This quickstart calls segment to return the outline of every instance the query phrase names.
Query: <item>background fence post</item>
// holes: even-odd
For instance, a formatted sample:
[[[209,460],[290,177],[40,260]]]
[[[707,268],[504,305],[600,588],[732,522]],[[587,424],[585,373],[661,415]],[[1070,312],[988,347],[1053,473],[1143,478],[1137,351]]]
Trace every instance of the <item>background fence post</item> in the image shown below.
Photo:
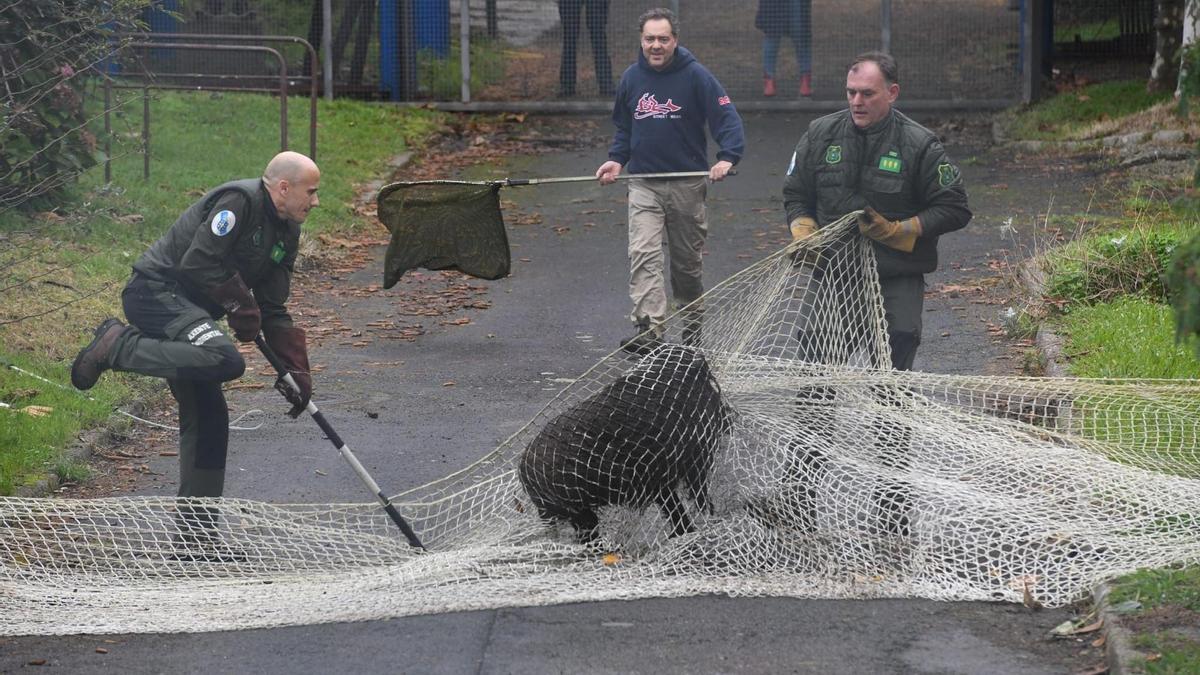
[[[322,67],[326,101],[332,101],[334,96],[333,87],[332,44],[332,0],[322,0],[322,11],[323,21],[321,38],[323,47],[322,52]]]
[[[891,0],[881,0],[881,51],[890,55],[892,51],[892,4]]]
[[[471,74],[470,53],[470,23],[469,0],[460,0],[460,58],[461,80],[461,99],[463,103],[470,103],[471,97],[470,78]]]
[[[1022,102],[1028,104],[1037,100],[1040,96],[1042,78],[1043,42],[1041,30],[1046,20],[1045,12],[1046,8],[1044,0],[1023,0],[1021,35],[1022,48]]]

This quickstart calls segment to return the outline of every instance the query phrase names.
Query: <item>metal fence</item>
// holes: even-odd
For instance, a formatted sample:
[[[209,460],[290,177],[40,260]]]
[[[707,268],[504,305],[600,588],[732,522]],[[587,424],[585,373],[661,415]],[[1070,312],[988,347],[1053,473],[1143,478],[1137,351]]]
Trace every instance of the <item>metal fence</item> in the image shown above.
[[[857,52],[885,48],[897,57],[905,102],[1012,102],[1021,96],[1022,17],[1026,0],[758,0],[402,0],[327,0],[333,19],[324,27],[322,0],[161,0],[146,16],[153,31],[213,34],[292,35],[307,38],[331,65],[332,93],[368,98],[446,102],[597,104],[611,100],[611,83],[638,57],[638,17],[654,3],[678,9],[680,42],[714,73],[739,105],[837,105],[844,102],[845,65]],[[184,54],[165,49],[155,51],[161,69],[218,75],[270,73],[274,65],[231,54]],[[775,95],[764,93],[764,49],[778,48],[774,66]],[[302,48],[286,51],[288,73],[308,74],[310,68]],[[803,96],[799,85],[803,69],[810,73],[811,95]],[[469,18],[465,31],[461,20],[464,7]]]

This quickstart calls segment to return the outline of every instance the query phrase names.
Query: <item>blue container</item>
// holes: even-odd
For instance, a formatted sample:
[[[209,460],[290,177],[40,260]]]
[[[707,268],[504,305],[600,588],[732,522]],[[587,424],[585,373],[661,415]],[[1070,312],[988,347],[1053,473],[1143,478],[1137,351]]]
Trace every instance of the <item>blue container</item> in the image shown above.
[[[418,50],[430,50],[439,57],[444,58],[449,57],[450,43],[450,13],[449,0],[415,0],[413,4],[413,28],[415,35],[416,46]]]

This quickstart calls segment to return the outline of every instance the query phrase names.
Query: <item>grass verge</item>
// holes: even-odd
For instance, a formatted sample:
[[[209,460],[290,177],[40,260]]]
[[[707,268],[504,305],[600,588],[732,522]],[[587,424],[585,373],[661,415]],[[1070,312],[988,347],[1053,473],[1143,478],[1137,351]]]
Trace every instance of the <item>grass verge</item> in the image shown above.
[[[211,188],[228,180],[259,175],[269,158],[279,150],[279,99],[260,95],[200,92],[156,92],[151,105],[150,179],[143,179],[139,144],[142,115],[140,100],[131,99],[114,116],[112,182],[105,185],[102,165],[85,173],[52,210],[24,214],[13,210],[0,213],[0,360],[67,385],[71,358],[91,338],[91,330],[107,316],[121,316],[119,293],[135,259],[172,224],[180,212]],[[387,175],[387,160],[416,144],[441,125],[442,115],[432,111],[341,100],[319,103],[317,160],[322,169],[321,204],[306,222],[303,246],[311,251],[314,233],[374,226],[354,209],[355,186]],[[119,403],[134,397],[133,378],[106,376],[92,392],[93,402],[71,390],[54,387],[6,366],[0,369],[0,400],[14,408],[0,408],[0,495],[6,495],[58,468],[60,474],[75,470],[63,464],[63,451],[83,429],[101,423]],[[293,98],[288,101],[291,148],[308,152],[307,99]],[[39,418],[17,409],[38,405],[52,412]]]
[[[1145,80],[1127,80],[1088,85],[1077,90],[1065,92],[1034,105],[1015,116],[1009,128],[1009,134],[1016,138],[1039,140],[1066,140],[1089,135],[1084,133],[1095,125],[1150,109],[1155,105],[1170,100],[1170,92],[1146,93]]]
[[[1048,277],[1046,303],[1056,330],[1065,334],[1070,374],[1083,377],[1200,378],[1200,364],[1193,346],[1175,342],[1175,322],[1162,278],[1174,249],[1195,233],[1200,213],[1188,179],[1151,180],[1129,180],[1121,192],[1122,216],[1112,222],[1094,223],[1064,246],[1045,252],[1041,261]],[[1200,637],[1195,630],[1200,615],[1200,568],[1193,567],[1146,569],[1116,580],[1107,601],[1113,607],[1127,602],[1135,609],[1121,619],[1145,660],[1124,665],[1149,673],[1200,673]],[[1143,81],[1102,83],[1067,92],[1012,115],[1008,131],[1017,138],[1055,140],[1081,139],[1170,128],[1184,129],[1195,139],[1196,117],[1181,118],[1178,105],[1163,95],[1146,95]],[[1156,425],[1154,415],[1162,413],[1153,401],[1143,408],[1096,405],[1083,433],[1107,439],[1105,429],[1129,426],[1108,424],[1112,416],[1136,416],[1144,422],[1140,436],[1115,438],[1122,446],[1177,450],[1174,457],[1183,475],[1195,476],[1200,470],[1195,464],[1195,416],[1183,415],[1183,425]],[[1169,527],[1190,528],[1193,523],[1171,523]],[[1182,194],[1183,198],[1164,199],[1164,193]]]

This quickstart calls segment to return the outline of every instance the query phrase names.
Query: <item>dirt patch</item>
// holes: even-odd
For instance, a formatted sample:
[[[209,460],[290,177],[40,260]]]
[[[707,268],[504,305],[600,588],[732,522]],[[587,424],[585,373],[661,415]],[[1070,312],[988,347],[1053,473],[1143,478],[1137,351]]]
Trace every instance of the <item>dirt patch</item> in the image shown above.
[[[1190,640],[1200,642],[1200,613],[1186,608],[1174,605],[1165,605],[1134,615],[1123,617],[1122,622],[1131,630],[1138,633],[1155,633],[1165,631],[1175,632]]]

